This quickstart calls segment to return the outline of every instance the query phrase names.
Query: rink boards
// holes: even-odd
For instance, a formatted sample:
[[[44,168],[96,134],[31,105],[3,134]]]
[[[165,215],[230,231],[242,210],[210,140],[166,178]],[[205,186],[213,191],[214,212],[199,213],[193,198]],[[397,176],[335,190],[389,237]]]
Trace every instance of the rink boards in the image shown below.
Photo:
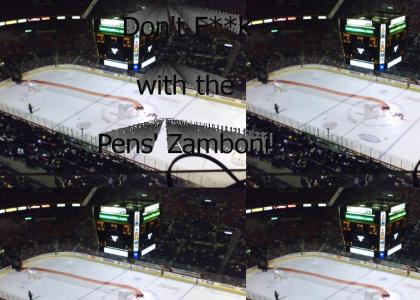
[[[8,295],[17,299],[26,299],[29,290],[34,294],[34,298],[66,300],[75,299],[128,299],[133,294],[129,288],[139,289],[144,295],[143,300],[174,299],[184,299],[191,300],[200,298],[204,300],[209,299],[236,300],[245,299],[245,291],[240,288],[183,275],[167,272],[162,276],[160,270],[111,260],[84,254],[68,252],[70,253],[62,253],[46,254],[29,259],[24,262],[24,267],[32,267],[39,268],[36,275],[36,279],[28,278],[27,271],[17,272],[8,268],[0,271],[0,295]],[[119,287],[123,285],[130,288]],[[88,280],[92,278],[95,282]]]
[[[254,80],[248,83],[247,94],[247,103],[249,111],[282,124],[333,142],[356,152],[361,153],[395,167],[411,171],[420,157],[420,141],[417,137],[420,127],[420,87],[412,85],[408,89],[406,83],[332,67],[316,65],[291,66],[272,73],[269,75],[271,81],[266,86]],[[390,110],[382,110],[379,103],[385,103],[389,106]],[[275,113],[274,104],[278,105],[280,113]],[[373,114],[366,115],[368,110],[372,110]]]
[[[389,300],[415,299],[420,291],[420,274],[412,272],[407,276],[406,270],[370,263],[336,255],[314,252],[304,252],[284,256],[270,261],[268,272],[263,272],[255,267],[247,270],[247,288],[248,298],[262,300],[272,299],[275,291],[279,292],[279,299],[311,299],[315,300],[322,299],[345,299],[349,300],[358,299],[380,299],[381,291],[386,291],[390,296]],[[274,269],[281,269],[281,278],[275,278]]]

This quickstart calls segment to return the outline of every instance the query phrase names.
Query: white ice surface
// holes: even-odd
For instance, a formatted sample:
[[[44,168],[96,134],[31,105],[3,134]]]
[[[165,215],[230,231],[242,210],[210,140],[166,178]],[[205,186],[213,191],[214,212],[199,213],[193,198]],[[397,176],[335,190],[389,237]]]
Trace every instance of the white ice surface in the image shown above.
[[[291,126],[307,132],[308,125],[312,127],[312,133],[323,132],[324,137],[328,137],[327,127],[330,129],[330,135],[338,138],[340,143],[352,149],[404,169],[411,169],[420,158],[420,93],[414,91],[348,76],[325,70],[303,68],[280,72],[271,79],[276,80],[280,79],[309,84],[319,87],[350,94],[373,97],[385,101],[390,107],[390,111],[382,112],[379,108],[378,115],[374,118],[364,119],[364,113],[365,105],[368,101],[346,96],[340,96],[330,93],[310,88],[282,83],[279,88],[272,83],[265,85],[259,83],[247,89],[247,102],[262,114],[266,115],[270,118],[280,120],[286,118],[292,120]],[[279,107],[280,112],[278,116],[274,111],[275,102]],[[393,115],[401,112],[404,116],[404,121]]]
[[[387,300],[416,300],[420,294],[420,280],[355,265],[346,263],[341,263],[331,259],[317,257],[304,256],[300,257],[293,257],[286,260],[279,261],[269,267],[285,267],[293,269],[315,273],[348,281],[368,284],[377,286],[386,290],[391,297]],[[307,300],[319,300],[323,299],[336,300],[364,300],[366,288],[350,286],[350,284],[336,283],[320,278],[284,271],[286,279],[274,279],[274,271],[263,272],[259,270],[247,275],[247,290],[253,293],[270,299],[274,299],[274,291],[278,291],[280,299]],[[380,299],[376,292],[375,299]]]
[[[52,257],[31,262],[31,267],[39,267],[51,270],[55,270],[98,280],[103,281],[109,281],[113,283],[121,283],[139,289],[144,295],[143,300],[164,300],[168,299],[175,300],[179,299],[190,300],[196,299],[207,300],[219,299],[222,300],[245,300],[244,296],[229,293],[192,284],[164,278],[143,273],[94,262],[83,259],[70,257]],[[35,280],[29,279],[26,271],[21,272],[11,271],[5,275],[0,276],[0,296],[2,291],[5,291],[12,295],[22,297],[26,300],[28,291],[33,293],[34,299],[63,300],[88,299],[97,300],[105,300],[118,299],[119,295],[124,294],[131,294],[126,290],[112,286],[107,286],[88,282],[70,277],[38,271],[39,278]]]
[[[156,114],[158,118],[169,118],[215,124],[238,128],[245,128],[247,110],[182,94],[172,95],[151,95],[147,93],[140,95],[136,82],[128,82],[75,69],[57,68],[37,72],[24,79],[33,79],[68,85],[100,93],[128,97],[137,101],[143,106],[144,110],[137,111],[133,110],[130,118],[118,118],[118,112],[121,106],[130,106],[129,104],[113,99],[89,95],[75,91],[58,87],[37,84],[37,92],[28,91],[27,84],[17,85],[13,83],[0,89],[0,103],[19,110],[19,114],[24,113],[26,119],[37,121],[40,117],[46,120],[46,127],[62,130],[63,126],[80,135],[82,127],[84,134],[96,137],[101,133],[147,121],[153,118],[148,114]],[[162,135],[161,142],[157,143],[152,153],[143,155],[135,153],[125,154],[130,158],[147,165],[162,170],[166,170],[171,161],[180,154],[167,153],[166,140]],[[205,186],[225,186],[234,182],[226,175],[217,173],[198,173],[183,176],[196,183]],[[219,169],[216,165],[209,161],[198,158],[187,158],[178,162],[175,167],[182,170]],[[245,163],[238,165],[231,154],[209,153],[231,169],[245,169]],[[32,104],[34,111],[33,117],[28,112],[28,103]],[[244,180],[245,174],[235,174]]]

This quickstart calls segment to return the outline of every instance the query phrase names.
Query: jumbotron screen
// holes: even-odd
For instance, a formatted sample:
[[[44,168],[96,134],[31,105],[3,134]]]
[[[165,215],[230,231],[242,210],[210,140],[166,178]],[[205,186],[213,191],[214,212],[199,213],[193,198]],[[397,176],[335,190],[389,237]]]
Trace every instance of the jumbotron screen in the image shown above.
[[[113,67],[128,70],[138,71],[148,66],[156,61],[156,55],[159,42],[159,34],[142,35],[138,32],[134,35],[124,35],[124,20],[118,19],[100,19],[95,22],[96,41],[99,59],[102,64]]]
[[[124,36],[124,21],[119,19],[100,19],[96,24],[96,42],[100,61],[105,65],[128,70],[131,65],[138,63],[138,47],[133,46],[139,44],[138,35],[132,36]],[[133,51],[136,47],[137,52]]]

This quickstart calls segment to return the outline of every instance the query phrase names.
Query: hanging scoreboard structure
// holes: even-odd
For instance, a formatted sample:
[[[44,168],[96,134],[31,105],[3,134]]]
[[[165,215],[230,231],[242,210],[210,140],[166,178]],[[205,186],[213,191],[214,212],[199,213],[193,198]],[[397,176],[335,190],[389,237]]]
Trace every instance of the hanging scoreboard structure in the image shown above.
[[[99,19],[94,22],[96,42],[100,63],[107,66],[138,72],[147,66],[149,61],[155,62],[158,45],[159,34],[151,33],[147,35],[141,35],[139,32],[134,35],[125,35],[124,26],[124,20],[120,19]]]
[[[364,205],[341,207],[340,212],[342,222],[342,230],[346,248],[349,252],[361,255],[378,258],[382,259],[393,254],[401,249],[406,236],[406,222],[407,212],[405,203],[381,204],[377,204]]]
[[[340,20],[341,34],[343,47],[346,63],[355,66],[368,69],[383,71],[394,66],[402,61],[405,49],[407,25],[407,16],[379,15],[375,16],[352,18]]]
[[[127,208],[116,206],[100,206],[95,208],[95,220],[97,235],[101,251],[106,253],[124,257],[137,259],[142,256],[156,249],[156,244],[159,237],[160,223],[160,216],[161,212],[159,203],[155,203]]]

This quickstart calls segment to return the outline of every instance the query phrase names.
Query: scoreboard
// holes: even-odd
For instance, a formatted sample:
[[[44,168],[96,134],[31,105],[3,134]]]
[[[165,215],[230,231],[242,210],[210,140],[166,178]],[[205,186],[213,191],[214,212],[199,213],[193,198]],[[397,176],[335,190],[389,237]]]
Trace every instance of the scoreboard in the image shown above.
[[[136,259],[156,249],[156,244],[159,238],[160,224],[160,207],[159,203],[138,207],[134,209],[129,209],[117,206],[100,206],[95,208],[95,221],[98,240],[101,250],[105,253]]]
[[[159,38],[157,34],[152,34],[141,36],[139,32],[134,35],[124,35],[124,20],[118,19],[100,19],[95,21],[95,36],[98,54],[100,63],[108,66],[126,70],[131,70],[137,72],[144,68],[152,62],[156,61],[156,56]]]
[[[382,15],[380,16],[374,16],[345,19],[340,21],[342,42],[346,63],[355,66],[373,70],[383,71],[388,68],[390,68],[401,62],[404,54],[407,25],[407,16],[398,16]]]
[[[342,231],[347,251],[357,254],[371,257],[384,258],[393,254],[402,248],[404,242],[406,229],[406,203],[402,203],[391,206],[380,204],[353,206],[341,207]]]

